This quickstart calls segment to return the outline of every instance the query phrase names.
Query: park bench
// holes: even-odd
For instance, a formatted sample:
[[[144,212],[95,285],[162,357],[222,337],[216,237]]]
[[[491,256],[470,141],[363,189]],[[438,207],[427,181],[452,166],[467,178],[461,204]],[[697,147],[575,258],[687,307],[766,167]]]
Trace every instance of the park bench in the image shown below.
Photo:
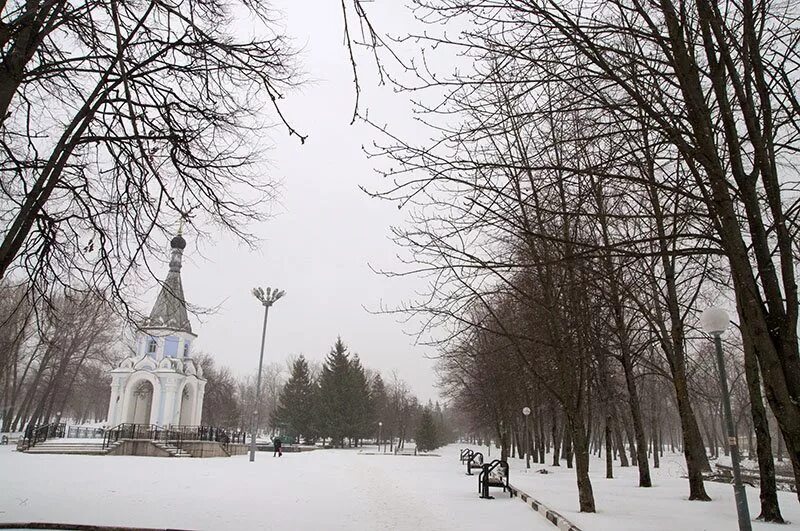
[[[467,475],[472,475],[472,469],[481,469],[484,462],[484,458],[481,452],[473,452],[466,461],[466,467]]]
[[[494,499],[489,494],[489,487],[503,488],[503,492],[509,491],[511,498],[515,495],[509,484],[509,466],[507,461],[496,459],[488,464],[484,464],[478,478],[478,491],[482,499]]]
[[[9,443],[9,438],[7,435],[3,435],[1,439],[0,437],[0,445],[8,445]]]
[[[465,463],[471,456],[474,452],[470,449],[462,449],[460,452],[460,461],[461,463]]]
[[[417,449],[415,448],[398,448],[396,447],[394,451],[395,456],[396,455],[415,456],[417,455]]]
[[[717,482],[729,483],[733,483],[733,472],[731,466],[715,463],[715,471],[708,475],[704,475],[705,479]],[[796,485],[793,477],[782,476],[776,473],[775,479],[778,490],[796,492]],[[743,469],[741,473],[742,482],[756,489],[760,484],[760,476],[758,471]]]

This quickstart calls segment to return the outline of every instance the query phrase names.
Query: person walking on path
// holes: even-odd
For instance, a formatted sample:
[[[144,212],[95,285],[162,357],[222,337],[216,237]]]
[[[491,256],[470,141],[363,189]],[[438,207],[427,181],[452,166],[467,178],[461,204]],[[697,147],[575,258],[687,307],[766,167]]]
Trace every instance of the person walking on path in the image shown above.
[[[274,449],[273,458],[276,454],[279,458],[280,457],[282,456],[281,445],[282,447],[282,442],[279,436],[277,436],[273,439]]]

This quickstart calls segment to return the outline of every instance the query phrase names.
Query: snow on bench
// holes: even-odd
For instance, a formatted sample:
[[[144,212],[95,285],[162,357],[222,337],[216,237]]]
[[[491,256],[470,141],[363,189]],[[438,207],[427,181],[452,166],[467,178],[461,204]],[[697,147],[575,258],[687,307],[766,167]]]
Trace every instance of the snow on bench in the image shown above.
[[[503,488],[503,492],[509,491],[512,498],[515,492],[509,487],[509,466],[506,460],[495,459],[491,463],[483,465],[480,473],[478,477],[478,490],[481,498],[488,499],[494,499],[489,494],[489,487]]]

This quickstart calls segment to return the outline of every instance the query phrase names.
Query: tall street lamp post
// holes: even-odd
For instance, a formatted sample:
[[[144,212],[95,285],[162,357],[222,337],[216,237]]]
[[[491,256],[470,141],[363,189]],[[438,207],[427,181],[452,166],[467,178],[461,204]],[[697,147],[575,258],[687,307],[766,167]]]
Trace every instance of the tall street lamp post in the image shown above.
[[[260,392],[262,373],[263,359],[267,321],[269,308],[279,299],[285,295],[284,291],[271,288],[267,288],[266,291],[259,287],[252,290],[253,295],[261,302],[265,309],[262,332],[262,337],[259,362],[255,402],[255,405],[252,417],[249,462],[255,461],[256,443],[256,435],[257,429],[260,398]]]
[[[378,451],[380,452],[381,441],[382,427],[382,421],[379,421],[378,424],[379,430],[378,435],[378,439],[377,443]]]
[[[721,335],[729,327],[729,316],[723,309],[712,307],[706,309],[702,314],[700,319],[703,330],[714,338],[717,362],[719,369],[720,388],[722,393],[724,414],[731,456],[734,480],[734,491],[738,517],[739,531],[751,531],[751,524],[745,489],[741,481],[740,460],[737,437],[735,436],[734,425],[731,410],[730,399],[722,348]]]
[[[526,435],[525,440],[526,468],[530,469],[530,439],[529,420],[529,416],[531,412],[530,408],[526,406],[523,408],[522,412],[525,418]]]

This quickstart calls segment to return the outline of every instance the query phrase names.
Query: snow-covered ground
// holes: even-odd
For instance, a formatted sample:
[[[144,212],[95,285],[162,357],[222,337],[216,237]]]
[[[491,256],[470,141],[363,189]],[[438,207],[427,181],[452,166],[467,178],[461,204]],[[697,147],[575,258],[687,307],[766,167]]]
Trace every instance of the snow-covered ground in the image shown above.
[[[443,457],[425,457],[359,454],[357,450],[320,450],[274,458],[271,453],[260,452],[252,465],[246,456],[205,459],[47,455],[31,455],[14,452],[6,446],[0,447],[0,523],[34,521],[188,529],[364,530],[459,530],[516,529],[555,531],[555,527],[525,504],[492,488],[495,500],[478,499],[476,476],[466,477],[457,457],[457,447],[446,448]]]
[[[457,530],[516,529],[557,531],[551,524],[518,499],[511,500],[498,489],[491,489],[496,500],[479,500],[476,476],[468,477],[458,459],[459,444],[437,450],[441,457],[366,455],[356,450],[321,450],[272,458],[271,453],[260,452],[254,465],[245,456],[210,459],[183,459],[46,455],[29,455],[13,452],[11,447],[0,447],[0,522],[34,521],[192,529],[371,530]],[[586,514],[577,513],[577,494],[573,469],[534,464],[529,472],[521,459],[511,459],[511,482],[587,531],[716,530],[737,529],[732,486],[713,482],[705,483],[712,502],[689,502],[682,456],[665,454],[660,469],[652,469],[654,488],[638,489],[636,468],[615,468],[616,479],[606,480],[603,460],[592,459],[591,472],[598,513]],[[800,528],[800,506],[794,493],[779,493],[783,516],[792,523],[786,526],[753,522],[754,530],[786,531]],[[746,488],[752,517],[758,514],[758,489]],[[493,447],[490,459],[500,454]],[[537,473],[544,467],[549,474]]]
[[[732,485],[706,481],[705,486],[712,502],[688,501],[688,482],[685,478],[685,462],[682,455],[664,454],[659,469],[651,468],[652,488],[638,488],[638,469],[634,467],[622,468],[615,462],[614,479],[605,479],[605,460],[594,457],[589,465],[597,512],[593,514],[578,513],[578,498],[574,470],[568,469],[563,461],[560,467],[549,466],[553,456],[547,455],[547,465],[532,463],[530,471],[526,470],[524,460],[510,458],[511,472],[511,483],[553,509],[584,530],[644,531],[669,530],[694,531],[737,530],[737,519]],[[782,516],[792,524],[784,526],[753,521],[753,530],[787,531],[800,529],[800,504],[795,494],[787,492],[778,492]],[[751,517],[755,519],[759,512],[759,490],[747,486],[746,490]],[[545,468],[549,474],[537,473]],[[500,454],[492,447],[492,455]],[[486,446],[479,450],[486,454]]]

